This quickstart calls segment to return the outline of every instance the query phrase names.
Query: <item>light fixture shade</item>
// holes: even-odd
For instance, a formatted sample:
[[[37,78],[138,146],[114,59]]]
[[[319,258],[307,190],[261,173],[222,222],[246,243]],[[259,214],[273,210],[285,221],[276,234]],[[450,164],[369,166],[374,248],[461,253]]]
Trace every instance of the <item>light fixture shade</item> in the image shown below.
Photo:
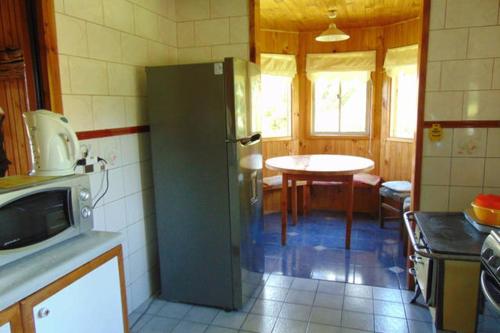
[[[333,42],[346,40],[350,38],[350,36],[345,33],[339,29],[338,29],[334,23],[331,23],[328,28],[327,30],[323,31],[320,35],[315,38],[316,41],[323,42]]]

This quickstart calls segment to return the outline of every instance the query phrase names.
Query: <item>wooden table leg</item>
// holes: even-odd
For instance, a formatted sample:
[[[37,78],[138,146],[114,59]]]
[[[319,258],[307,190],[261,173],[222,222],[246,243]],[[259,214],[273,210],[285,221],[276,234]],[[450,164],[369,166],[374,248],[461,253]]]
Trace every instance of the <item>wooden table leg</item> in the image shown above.
[[[282,217],[281,222],[282,222],[281,235],[281,243],[283,246],[286,245],[287,239],[286,241],[287,223],[287,212],[288,206],[287,208],[288,192],[288,175],[284,173],[282,175],[282,181],[281,202],[281,213]]]
[[[296,225],[297,223],[298,218],[297,209],[297,181],[293,179],[291,182],[291,195],[292,221],[293,225]]]
[[[310,190],[312,182],[308,180],[306,184],[303,188],[303,215],[305,216],[309,213],[310,207]]]
[[[353,203],[354,199],[353,197],[354,193],[353,184],[353,178],[352,176],[347,179],[345,184],[346,186],[347,207],[346,208],[346,233],[345,248],[350,250],[351,232],[353,216]]]

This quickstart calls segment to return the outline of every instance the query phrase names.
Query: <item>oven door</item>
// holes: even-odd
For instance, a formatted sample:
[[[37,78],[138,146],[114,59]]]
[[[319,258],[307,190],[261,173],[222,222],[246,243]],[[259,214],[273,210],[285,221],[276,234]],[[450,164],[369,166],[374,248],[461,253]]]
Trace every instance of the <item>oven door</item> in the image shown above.
[[[478,306],[477,331],[479,333],[498,333],[500,322],[500,285],[487,269],[483,267],[483,270],[481,271],[479,300]]]
[[[0,266],[23,256],[77,234],[78,230],[73,221],[72,212],[74,203],[71,197],[72,187],[66,187],[62,188],[53,188],[41,190],[34,192],[28,191],[12,199],[0,206]]]

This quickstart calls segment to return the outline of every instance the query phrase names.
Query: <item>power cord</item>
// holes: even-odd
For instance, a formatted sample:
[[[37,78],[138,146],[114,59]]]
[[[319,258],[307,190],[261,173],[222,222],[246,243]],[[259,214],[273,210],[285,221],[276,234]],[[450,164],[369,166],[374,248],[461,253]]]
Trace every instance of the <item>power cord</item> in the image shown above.
[[[109,189],[109,169],[106,169],[105,172],[106,183],[106,187],[104,191],[94,203],[92,207],[92,209],[94,209],[100,200],[105,196]],[[104,159],[99,157],[97,158],[98,162],[99,163],[104,163],[105,166],[107,164],[107,161]],[[102,181],[101,183],[101,188],[102,186]],[[99,191],[100,193],[100,190]]]

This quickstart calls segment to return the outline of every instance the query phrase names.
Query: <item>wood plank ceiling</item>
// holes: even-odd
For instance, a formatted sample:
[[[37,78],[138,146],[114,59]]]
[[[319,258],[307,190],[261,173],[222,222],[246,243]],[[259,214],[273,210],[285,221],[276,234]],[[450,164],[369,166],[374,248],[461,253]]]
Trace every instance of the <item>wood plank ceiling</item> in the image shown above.
[[[421,3],[421,0],[261,0],[261,28],[265,29],[289,31],[319,31],[325,29],[332,21],[328,16],[328,9],[337,9],[337,18],[334,20],[339,28],[352,28],[388,25],[418,17]]]

